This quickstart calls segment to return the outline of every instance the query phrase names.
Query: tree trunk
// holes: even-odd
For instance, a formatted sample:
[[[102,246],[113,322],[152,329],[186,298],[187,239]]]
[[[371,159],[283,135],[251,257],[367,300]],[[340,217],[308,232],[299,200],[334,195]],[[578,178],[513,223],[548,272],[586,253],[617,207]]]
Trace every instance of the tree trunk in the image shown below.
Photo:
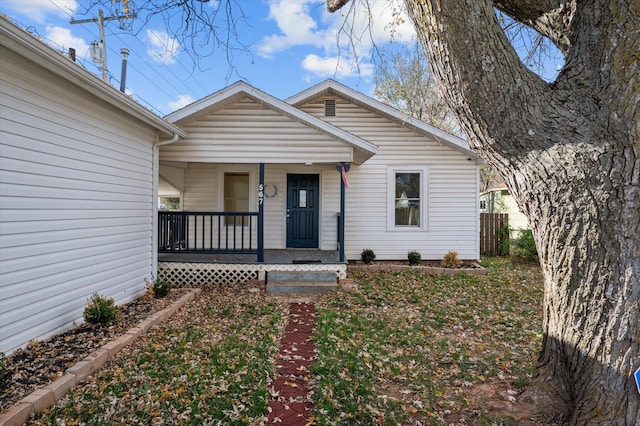
[[[548,84],[523,66],[501,29],[490,0],[405,0],[435,77],[469,138],[472,148],[503,176],[509,188],[532,225],[545,278],[543,347],[533,381],[523,398],[537,402],[540,408],[565,414],[572,424],[598,424],[637,425],[640,418],[640,399],[632,373],[640,366],[640,115],[639,111],[640,71],[640,3],[635,0],[601,0],[562,2],[562,12],[548,12],[559,3],[553,0],[503,1],[512,9],[504,11],[524,22],[549,23],[546,30],[554,40],[562,40],[567,63],[555,83]],[[521,2],[528,8],[517,9]]]

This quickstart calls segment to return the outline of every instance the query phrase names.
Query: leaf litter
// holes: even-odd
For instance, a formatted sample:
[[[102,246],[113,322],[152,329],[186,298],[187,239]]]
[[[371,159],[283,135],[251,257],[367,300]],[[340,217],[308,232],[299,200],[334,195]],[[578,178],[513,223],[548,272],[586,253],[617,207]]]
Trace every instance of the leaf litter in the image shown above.
[[[519,407],[517,399],[532,373],[541,343],[542,278],[539,267],[496,259],[485,263],[490,272],[486,277],[461,274],[455,277],[422,274],[415,271],[355,273],[355,290],[337,292],[316,299],[317,326],[314,338],[318,353],[316,364],[312,365],[315,412],[314,422],[321,425],[552,424]],[[264,424],[278,345],[286,324],[287,301],[266,296],[263,290],[256,292],[252,283],[236,286],[207,289],[202,295],[122,352],[87,381],[73,390],[53,407],[34,420],[32,424]]]

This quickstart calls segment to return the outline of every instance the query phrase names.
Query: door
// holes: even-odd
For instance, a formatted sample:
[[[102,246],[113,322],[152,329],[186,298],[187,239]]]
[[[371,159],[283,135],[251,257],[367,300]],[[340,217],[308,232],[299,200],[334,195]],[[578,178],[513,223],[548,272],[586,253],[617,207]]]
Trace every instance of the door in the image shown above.
[[[319,218],[319,175],[315,174],[291,174],[287,176],[287,209],[286,213],[287,231],[287,247],[296,248],[318,248]]]

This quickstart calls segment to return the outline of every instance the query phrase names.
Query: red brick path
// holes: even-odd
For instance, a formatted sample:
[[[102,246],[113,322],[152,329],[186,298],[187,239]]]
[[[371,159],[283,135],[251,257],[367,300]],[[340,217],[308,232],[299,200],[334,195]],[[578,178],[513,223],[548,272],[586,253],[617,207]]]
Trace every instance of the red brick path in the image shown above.
[[[314,303],[292,303],[289,308],[290,312],[289,321],[282,339],[276,365],[276,374],[271,385],[272,398],[269,404],[268,415],[266,425],[277,424],[283,426],[304,426],[312,423],[313,405],[311,401],[312,388],[309,382],[311,375],[309,368],[316,358],[315,347],[312,341],[312,337],[316,323]]]

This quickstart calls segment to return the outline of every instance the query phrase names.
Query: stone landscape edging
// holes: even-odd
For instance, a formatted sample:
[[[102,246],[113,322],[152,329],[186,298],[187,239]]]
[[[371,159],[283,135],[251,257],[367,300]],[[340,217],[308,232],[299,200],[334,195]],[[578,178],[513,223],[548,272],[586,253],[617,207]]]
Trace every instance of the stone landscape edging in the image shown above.
[[[178,309],[194,299],[201,293],[202,289],[196,288],[188,289],[175,289],[181,291],[187,290],[187,293],[167,307],[153,314],[120,336],[104,345],[66,370],[63,376],[43,387],[37,389],[0,415],[0,426],[21,426],[30,420],[31,416],[41,412],[50,407],[57,402],[71,389],[99,369],[108,361],[112,359],[121,349],[130,344],[153,327],[161,323],[174,314]]]
[[[369,265],[363,264],[351,264],[347,266],[348,272],[363,271],[404,271],[409,269],[437,275],[456,275],[463,272],[470,275],[487,275],[487,269],[475,263],[476,268],[449,268],[428,266],[412,265],[387,264],[381,263],[378,264],[374,263]]]

